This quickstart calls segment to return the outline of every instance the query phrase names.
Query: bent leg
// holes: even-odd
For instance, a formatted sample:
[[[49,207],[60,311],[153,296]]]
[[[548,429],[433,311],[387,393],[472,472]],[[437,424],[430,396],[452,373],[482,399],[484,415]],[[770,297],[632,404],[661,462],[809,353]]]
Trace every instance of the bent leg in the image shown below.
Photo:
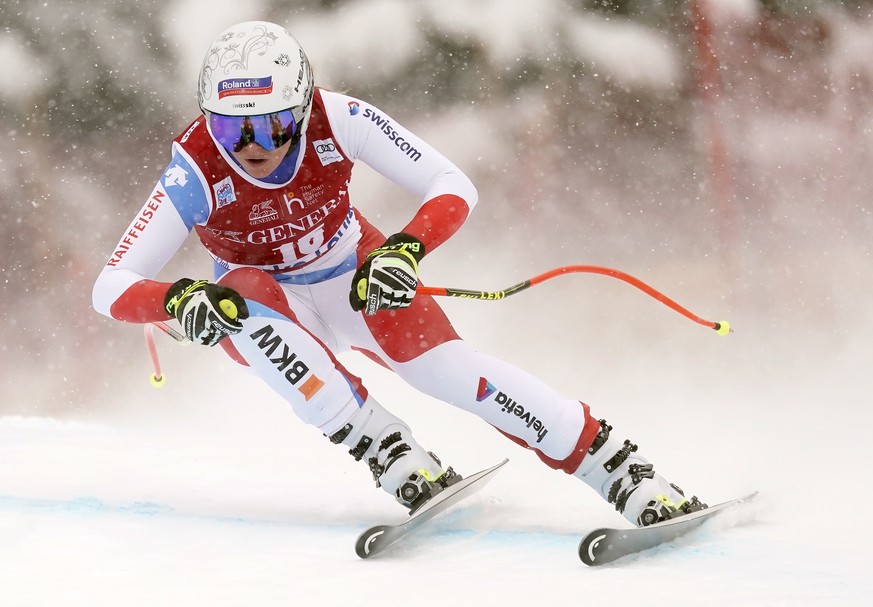
[[[548,466],[570,473],[574,473],[600,428],[599,422],[591,417],[587,404],[563,396],[534,376],[510,364],[476,350],[465,341],[455,340],[442,344],[407,362],[393,364],[392,368],[406,381],[423,392],[477,415],[517,443],[534,450]]]
[[[619,437],[605,421],[592,418],[587,405],[560,395],[553,389],[533,376],[509,364],[477,351],[463,341],[451,341],[435,347],[413,360],[393,365],[394,371],[421,391],[479,416],[516,442],[535,451],[547,465],[575,476],[593,488],[632,523],[643,526],[703,507],[695,497],[687,500],[681,490],[655,471],[650,463],[637,452],[637,446]]]
[[[345,369],[322,343],[298,323],[281,288],[267,273],[251,269],[240,269],[229,272],[219,282],[234,289],[247,301],[250,317],[243,322],[244,331],[222,342],[224,348],[235,360],[242,361],[287,401],[300,419],[327,434],[332,434],[342,428],[365,402],[367,393],[360,380]]]
[[[364,459],[373,474],[376,483],[407,507],[414,508],[426,499],[432,488],[449,484],[455,475],[451,468],[443,470],[439,461],[414,440],[408,426],[387,411],[366,392],[359,378],[349,373],[326,346],[298,322],[284,291],[267,273],[252,269],[237,269],[226,274],[219,282],[236,290],[246,301],[250,315],[243,323],[244,331],[221,342],[226,352],[240,363],[247,365],[290,404],[296,415],[303,421],[319,429],[335,443],[347,445],[356,460]]]

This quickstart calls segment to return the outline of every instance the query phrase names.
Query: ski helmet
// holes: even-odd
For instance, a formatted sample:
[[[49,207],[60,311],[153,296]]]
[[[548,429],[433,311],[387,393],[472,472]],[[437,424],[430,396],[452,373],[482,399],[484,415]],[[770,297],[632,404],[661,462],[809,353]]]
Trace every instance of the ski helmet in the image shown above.
[[[270,22],[250,21],[232,26],[217,37],[206,54],[200,74],[199,91],[199,105],[205,114],[251,117],[290,111],[295,121],[294,129],[295,139],[299,138],[306,129],[311,111],[314,83],[310,64],[301,46],[284,28]]]

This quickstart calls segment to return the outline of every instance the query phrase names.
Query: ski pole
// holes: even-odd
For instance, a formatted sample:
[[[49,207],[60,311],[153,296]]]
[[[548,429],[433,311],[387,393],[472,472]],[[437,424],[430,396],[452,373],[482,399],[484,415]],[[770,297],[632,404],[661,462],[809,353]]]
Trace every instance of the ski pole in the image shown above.
[[[144,325],[144,333],[147,346],[154,370],[150,377],[150,382],[153,387],[160,388],[164,386],[166,382],[166,376],[162,373],[154,335],[154,329],[156,328],[168,335],[178,342],[187,343],[186,337],[165,323],[158,320],[158,322],[148,323]]]
[[[154,328],[158,329],[183,345],[191,343],[186,336],[169,325],[162,321],[156,321],[151,323],[147,323],[144,328],[146,344],[151,358],[154,369],[154,373],[150,377],[150,382],[153,387],[160,388],[164,386],[167,378],[162,374],[154,336]],[[236,307],[232,301],[228,299],[222,299],[219,304],[221,308],[226,314],[232,318],[236,318],[238,312]]]
[[[587,265],[573,265],[559,267],[521,282],[505,289],[494,291],[480,291],[451,288],[419,286],[416,293],[434,296],[443,296],[481,300],[499,300],[515,294],[557,276],[572,273],[587,273],[604,275],[619,279],[633,286],[691,320],[699,324],[713,329],[720,335],[726,335],[733,331],[727,321],[713,322],[699,317],[677,303],[673,300],[642,281],[624,272],[611,268]]]
[[[163,332],[171,337],[176,341],[185,344],[189,342],[185,336],[168,325],[164,322],[160,321],[155,322],[151,323],[152,326],[159,329]]]
[[[150,377],[150,382],[153,387],[160,388],[164,386],[167,378],[162,374],[154,336],[154,324],[149,323],[144,326],[144,333],[147,347],[151,358],[154,371]]]

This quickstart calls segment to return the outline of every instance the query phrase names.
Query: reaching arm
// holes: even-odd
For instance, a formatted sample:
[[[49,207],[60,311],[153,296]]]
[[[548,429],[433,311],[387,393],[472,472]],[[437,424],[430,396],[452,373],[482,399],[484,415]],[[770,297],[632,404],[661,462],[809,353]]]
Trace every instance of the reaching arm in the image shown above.
[[[95,282],[92,294],[93,308],[102,314],[123,321],[141,323],[170,319],[164,307],[164,298],[171,283],[156,281],[155,277],[182,245],[194,224],[203,221],[208,214],[208,201],[202,185],[184,155],[177,151],[161,180],[157,184],[143,207],[130,224]]]
[[[402,232],[415,237],[424,245],[424,251],[428,253],[444,242],[460,228],[477,202],[477,192],[469,178],[456,166],[427,143],[397,123],[378,108],[344,95],[322,91],[322,95],[331,125],[341,150],[353,161],[362,161],[387,178],[420,197],[421,203],[417,211]]]
[[[322,97],[338,145],[349,159],[363,161],[385,177],[419,196],[422,202],[414,215],[401,232],[394,234],[380,247],[371,252],[353,276],[349,297],[351,308],[371,316],[379,311],[409,307],[412,303],[418,284],[418,264],[424,256],[444,242],[458,230],[477,201],[477,193],[472,183],[460,169],[429,145],[376,108],[352,98],[322,91]]]

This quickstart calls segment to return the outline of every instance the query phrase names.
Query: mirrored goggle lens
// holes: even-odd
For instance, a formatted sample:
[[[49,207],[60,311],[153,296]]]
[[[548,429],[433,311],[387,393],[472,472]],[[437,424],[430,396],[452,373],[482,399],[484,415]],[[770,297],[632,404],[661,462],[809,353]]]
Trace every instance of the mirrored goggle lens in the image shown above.
[[[213,135],[219,143],[228,149],[238,153],[248,143],[255,142],[270,151],[280,147],[293,138],[298,127],[290,109],[281,112],[250,116],[229,116],[211,113],[207,115]]]

